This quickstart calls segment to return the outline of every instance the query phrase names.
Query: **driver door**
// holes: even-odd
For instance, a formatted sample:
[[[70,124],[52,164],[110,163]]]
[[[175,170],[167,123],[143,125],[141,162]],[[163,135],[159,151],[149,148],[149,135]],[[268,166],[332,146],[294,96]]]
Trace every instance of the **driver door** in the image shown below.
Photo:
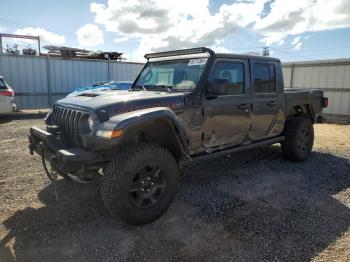
[[[217,95],[204,98],[204,111],[205,117],[203,131],[204,135],[202,143],[205,148],[213,148],[221,146],[231,146],[243,143],[247,138],[251,123],[251,100],[250,83],[249,66],[247,60],[233,59],[218,59],[214,66],[209,80],[213,83],[217,80],[225,82]]]

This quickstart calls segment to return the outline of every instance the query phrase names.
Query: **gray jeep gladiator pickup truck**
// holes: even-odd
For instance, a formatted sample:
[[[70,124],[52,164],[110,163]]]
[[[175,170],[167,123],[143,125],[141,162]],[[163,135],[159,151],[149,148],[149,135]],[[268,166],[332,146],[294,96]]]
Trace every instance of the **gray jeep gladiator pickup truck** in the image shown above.
[[[174,198],[178,185],[179,165],[191,159],[280,143],[283,155],[292,161],[303,161],[311,154],[314,136],[313,126],[323,107],[327,107],[328,100],[320,90],[284,90],[282,70],[280,60],[274,58],[215,53],[209,48],[193,48],[145,55],[147,62],[128,92],[84,93],[57,101],[45,119],[47,127],[45,131],[35,127],[30,128],[29,137],[31,155],[35,151],[40,155],[46,172],[50,177],[52,170],[61,176],[83,180],[88,180],[102,175],[101,192],[104,203],[112,216],[118,215],[124,222],[136,225],[148,223],[156,219],[164,213]]]

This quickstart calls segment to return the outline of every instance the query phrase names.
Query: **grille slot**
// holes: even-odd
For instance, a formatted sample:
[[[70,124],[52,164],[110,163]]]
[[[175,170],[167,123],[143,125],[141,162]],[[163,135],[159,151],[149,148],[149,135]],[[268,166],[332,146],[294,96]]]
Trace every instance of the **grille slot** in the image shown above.
[[[69,143],[75,146],[79,146],[80,144],[79,131],[79,123],[83,115],[87,115],[88,113],[78,110],[66,108],[58,106],[55,106],[53,109],[52,116],[53,124],[57,125],[60,129],[65,140]]]

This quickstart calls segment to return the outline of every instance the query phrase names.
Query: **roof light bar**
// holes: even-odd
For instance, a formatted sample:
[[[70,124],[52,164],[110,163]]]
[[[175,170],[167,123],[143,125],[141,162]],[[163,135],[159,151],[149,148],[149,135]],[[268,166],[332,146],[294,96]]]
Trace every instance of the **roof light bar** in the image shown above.
[[[215,54],[214,51],[208,48],[204,47],[197,47],[199,48],[194,48],[178,50],[161,52],[155,53],[146,54],[144,57],[147,59],[163,57],[175,56],[182,55],[196,54],[203,53],[209,53],[210,57],[211,56]]]

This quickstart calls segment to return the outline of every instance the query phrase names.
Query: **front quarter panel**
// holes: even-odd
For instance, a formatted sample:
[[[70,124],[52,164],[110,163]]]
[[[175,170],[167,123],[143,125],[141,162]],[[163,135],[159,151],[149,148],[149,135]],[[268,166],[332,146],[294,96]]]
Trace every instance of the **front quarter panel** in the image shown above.
[[[181,142],[183,147],[186,152],[189,152],[188,144],[187,142],[188,140],[185,129],[181,121],[175,113],[170,109],[166,107],[154,107],[156,108],[151,108],[139,110],[127,113],[117,115],[111,118],[106,122],[100,124],[97,128],[99,130],[106,130],[110,131],[115,130],[123,130],[123,133],[127,133],[129,129],[138,125],[141,125],[149,121],[160,119],[158,120],[166,120],[175,127],[180,137]]]

